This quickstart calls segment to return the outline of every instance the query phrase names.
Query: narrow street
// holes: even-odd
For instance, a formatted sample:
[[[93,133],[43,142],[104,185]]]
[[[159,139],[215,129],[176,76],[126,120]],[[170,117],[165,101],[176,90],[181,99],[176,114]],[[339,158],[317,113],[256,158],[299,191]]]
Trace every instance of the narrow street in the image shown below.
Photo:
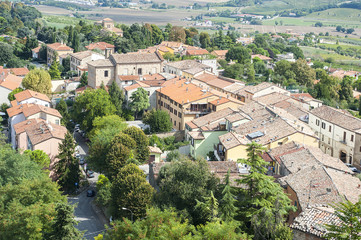
[[[85,239],[92,239],[100,233],[105,229],[104,224],[106,223],[106,219],[103,217],[102,213],[96,212],[97,211],[92,205],[93,200],[94,202],[95,197],[87,197],[87,189],[95,190],[96,182],[98,178],[99,174],[94,172],[94,178],[90,178],[88,179],[90,186],[84,191],[77,196],[73,197],[68,197],[68,201],[72,204],[76,204],[75,213],[74,211],[75,218],[79,223],[77,226],[78,230],[85,231],[84,236]],[[74,133],[74,138],[79,146],[79,152],[82,157],[85,157],[87,154],[89,149],[83,138],[78,132]]]

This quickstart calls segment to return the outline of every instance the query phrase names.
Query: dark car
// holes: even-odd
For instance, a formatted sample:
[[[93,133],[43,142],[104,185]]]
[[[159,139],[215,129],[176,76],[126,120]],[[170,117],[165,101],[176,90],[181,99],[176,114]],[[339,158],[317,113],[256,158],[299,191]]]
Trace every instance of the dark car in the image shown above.
[[[94,172],[90,170],[88,170],[87,173],[87,177],[90,178],[94,178]]]
[[[95,191],[93,190],[87,190],[87,197],[94,197],[95,195]]]

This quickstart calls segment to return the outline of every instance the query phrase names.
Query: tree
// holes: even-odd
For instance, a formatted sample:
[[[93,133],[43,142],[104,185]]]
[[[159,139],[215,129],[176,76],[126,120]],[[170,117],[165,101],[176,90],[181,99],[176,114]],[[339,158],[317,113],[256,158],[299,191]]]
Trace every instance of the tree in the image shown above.
[[[74,31],[72,42],[72,47],[74,50],[74,52],[79,52],[80,42],[79,36],[77,31]]]
[[[360,233],[361,231],[361,221],[360,223],[361,215],[361,199],[354,204],[347,200],[343,202],[334,205],[333,207],[335,210],[335,214],[342,223],[336,222],[338,223],[330,224],[326,225],[327,232],[326,239],[335,239],[339,240],[344,239],[357,240],[361,239]]]
[[[128,164],[120,170],[113,182],[111,191],[112,195],[112,217],[117,218],[126,216],[130,217],[134,213],[134,219],[141,218],[145,216],[147,207],[151,204],[154,190],[147,181],[143,171],[139,169],[139,167],[134,164]],[[132,211],[132,213],[128,211],[123,210],[124,207]]]
[[[29,89],[38,92],[46,94],[50,94],[52,86],[51,82],[51,78],[49,74],[46,70],[42,69],[33,69],[26,75],[22,82],[22,84],[25,89]]]
[[[0,60],[0,65],[2,66],[8,62],[9,60],[9,59],[13,58],[14,54],[13,53],[13,47],[9,44],[2,42],[0,42],[0,53],[1,51]]]
[[[52,225],[51,231],[47,237],[46,239],[53,240],[79,240],[83,239],[83,233],[76,229],[74,225],[78,223],[74,220],[74,214],[73,216],[74,209],[71,205],[63,203],[58,203],[55,208],[56,214],[54,221]]]
[[[102,205],[100,206],[108,207],[110,203],[111,199],[111,183],[107,177],[104,176],[106,175],[100,174],[98,178],[98,180],[96,184],[97,191],[97,195],[96,200],[97,204]]]
[[[249,175],[242,175],[238,183],[246,187],[241,189],[238,204],[239,210],[239,218],[246,222],[251,223],[252,228],[247,231],[252,234],[254,230],[253,228],[259,223],[255,220],[255,216],[262,220],[262,214],[277,214],[281,219],[290,211],[295,209],[290,204],[290,200],[279,184],[275,183],[273,177],[265,175],[267,163],[260,156],[264,150],[263,146],[252,141],[252,143],[248,144],[247,153],[248,158],[238,160],[243,164],[245,164],[251,168]],[[263,228],[259,231],[267,231],[261,233],[264,235],[269,237],[269,228]],[[270,218],[273,222],[267,223],[268,227],[274,223],[274,218]]]
[[[199,38],[200,38],[199,40],[202,48],[206,49],[207,48],[211,46],[211,40],[209,34],[206,32],[201,32]]]
[[[302,59],[298,59],[295,63],[292,64],[292,68],[291,68],[295,75],[295,80],[301,85],[303,85],[309,87],[313,85],[313,81],[316,79],[316,75],[315,71],[311,67],[307,65],[307,61]]]
[[[121,116],[122,112],[122,107],[124,99],[124,94],[123,92],[116,83],[114,80],[109,88],[109,93],[111,102],[112,102],[116,109],[116,114],[119,116]]]
[[[148,112],[144,115],[143,120],[144,123],[149,125],[150,127],[151,132],[157,132],[155,133],[162,132],[168,132],[172,130],[172,123],[169,115],[166,111],[162,110],[156,110],[152,109],[152,110]]]
[[[315,27],[322,27],[323,25],[323,23],[321,22],[316,22],[315,25]]]
[[[59,69],[59,65],[58,60],[57,62],[55,58],[52,62],[48,72],[49,72],[49,73],[51,77],[51,79],[61,79],[61,73]]]
[[[228,61],[232,60],[236,61],[241,64],[244,64],[250,62],[251,58],[251,53],[250,55],[251,50],[247,48],[239,46],[240,47],[232,47],[226,54],[226,60]]]
[[[158,206],[161,207],[174,207],[184,217],[189,219],[192,224],[197,225],[206,223],[207,219],[201,216],[201,209],[195,209],[197,201],[202,201],[206,197],[211,196],[211,191],[215,192],[219,181],[214,175],[209,172],[208,165],[205,160],[197,160],[195,161],[185,160],[174,161],[162,167],[159,173],[158,184],[160,191],[156,193],[155,199]]]
[[[14,95],[20,92],[24,91],[24,89],[23,89],[19,87],[19,88],[14,89],[13,91],[8,94],[8,99],[11,103],[11,101],[15,100],[15,96]]]
[[[68,132],[65,136],[65,138],[59,146],[59,153],[57,157],[59,160],[55,165],[55,172],[58,178],[58,182],[62,189],[66,190],[71,192],[75,190],[77,185],[79,184],[80,173],[79,164],[79,160],[74,156],[75,150],[75,142],[71,134]]]
[[[204,220],[205,218],[208,222],[217,221],[218,219],[218,201],[214,196],[213,191],[211,191],[209,197],[203,197],[203,201],[196,200],[197,203],[195,207],[196,210],[199,210],[200,215]]]
[[[227,222],[216,221],[212,222],[209,222],[204,225],[201,225],[197,226],[197,231],[193,231],[194,235],[192,239],[201,240],[205,239],[220,240],[225,240],[223,239],[232,240],[248,240],[252,239],[245,234],[241,232],[238,231],[240,224],[237,222],[233,221]]]
[[[56,104],[56,105],[55,109],[58,110],[62,117],[61,122],[66,126],[67,126],[70,119],[70,115],[69,115],[67,103],[65,102],[63,98]]]
[[[76,88],[80,88],[88,85],[88,78],[85,72],[84,72],[81,77],[80,80],[80,85]]]
[[[110,96],[105,90],[101,89],[95,90],[87,90],[82,94],[75,98],[75,102],[73,107],[74,109],[74,118],[77,122],[81,124],[81,128],[87,132],[91,130],[93,125],[93,122],[96,117],[100,117],[112,115],[114,114],[116,110],[114,106],[110,100]]]
[[[231,186],[230,183],[230,172],[228,169],[228,172],[225,178],[225,184],[224,188],[222,192],[222,196],[223,196],[220,202],[220,208],[221,216],[222,220],[226,221],[230,221],[234,220],[234,216],[236,215],[238,209],[235,205],[236,201],[235,195],[232,192]]]
[[[24,153],[25,154],[29,156],[31,160],[37,163],[40,167],[44,168],[48,168],[50,164],[50,159],[49,157],[44,151],[40,150],[32,150],[34,151],[29,150],[25,150]]]
[[[149,141],[147,137],[142,130],[136,127],[132,126],[125,129],[123,132],[124,133],[130,136],[136,143],[136,152],[135,157],[139,162],[144,163],[148,161],[149,159],[149,150],[148,145],[149,147]]]
[[[0,142],[0,204],[1,208],[0,221],[0,230],[1,228],[0,238],[5,239],[12,239],[16,240],[27,239],[44,239],[44,233],[51,231],[51,221],[55,215],[54,206],[56,202],[62,202],[66,203],[66,197],[62,195],[58,190],[58,185],[52,181],[41,169],[38,164],[31,160],[27,154],[21,154],[12,149],[10,145]]]
[[[225,67],[224,74],[222,74],[226,77],[232,78],[234,79],[238,79],[238,80],[243,78],[244,69],[244,65],[237,63]]]
[[[105,165],[107,154],[111,145],[110,145],[115,136],[117,136],[123,130],[127,127],[126,123],[117,115],[109,115],[111,116],[97,117],[93,122],[93,130],[89,133],[89,137],[91,141],[89,151],[88,162],[92,169],[98,172],[105,172],[107,169],[106,165]]]
[[[353,78],[349,76],[344,76],[340,84],[339,96],[340,100],[346,100],[348,104],[349,103],[354,100],[353,94],[353,90],[352,86]]]
[[[138,88],[135,92],[133,92],[130,98],[131,100],[130,105],[130,109],[135,112],[135,116],[137,117],[138,113],[140,113],[146,109],[149,108],[150,104],[149,101],[148,92],[142,88]]]
[[[347,35],[348,34],[352,34],[355,30],[352,28],[350,28],[346,30]]]
[[[129,135],[122,133],[121,134],[115,137],[111,143],[109,150],[107,154],[105,165],[107,166],[107,171],[106,169],[105,173],[110,180],[114,179],[117,175],[121,168],[125,166],[127,162],[132,155],[132,150],[135,149],[136,143]]]
[[[170,31],[169,34],[169,41],[181,42],[184,43],[186,39],[186,34],[184,28],[179,26],[173,26]]]
[[[342,28],[343,27],[339,25],[337,26],[336,27],[336,31],[340,32]]]

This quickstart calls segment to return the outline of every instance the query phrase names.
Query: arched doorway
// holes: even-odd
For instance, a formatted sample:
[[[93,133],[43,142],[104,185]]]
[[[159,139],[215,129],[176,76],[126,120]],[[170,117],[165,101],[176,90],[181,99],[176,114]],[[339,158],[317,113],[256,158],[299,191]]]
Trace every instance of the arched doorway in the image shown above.
[[[346,163],[347,159],[346,160],[347,156],[347,155],[345,151],[340,151],[340,156],[339,157],[342,162]]]

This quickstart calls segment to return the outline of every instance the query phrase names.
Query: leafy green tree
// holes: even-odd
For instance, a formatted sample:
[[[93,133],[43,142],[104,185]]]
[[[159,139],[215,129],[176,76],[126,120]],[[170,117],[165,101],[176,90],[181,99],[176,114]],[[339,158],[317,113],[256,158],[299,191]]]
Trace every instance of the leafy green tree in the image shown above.
[[[114,228],[107,231],[107,232],[104,236],[104,240],[127,239],[131,240],[146,239],[167,239],[172,240],[185,239],[192,239],[192,231],[195,230],[193,226],[188,224],[188,222],[185,218],[184,222],[173,209],[167,209],[163,211],[156,208],[149,208],[146,213],[146,219],[138,220],[133,223],[129,220],[125,219],[122,221],[116,221],[114,224]]]
[[[202,48],[206,49],[207,48],[211,46],[211,40],[209,34],[206,32],[201,32],[200,35],[199,40]]]
[[[58,203],[55,208],[56,214],[54,221],[52,225],[51,231],[47,237],[46,239],[53,240],[79,240],[83,239],[83,233],[76,229],[74,225],[78,223],[74,220],[74,207],[68,204],[62,203]]]
[[[111,180],[115,178],[121,168],[125,166],[128,160],[132,155],[132,151],[135,147],[136,143],[129,135],[123,133],[114,138],[110,145],[109,151],[108,151],[106,159],[106,163],[107,169],[105,173]]]
[[[116,109],[116,114],[119,116],[123,115],[122,114],[122,110],[124,98],[124,94],[123,92],[116,83],[114,80],[109,88],[109,93],[111,102],[112,102]]]
[[[62,117],[61,121],[63,125],[67,126],[69,124],[70,116],[69,111],[68,113],[68,108],[67,104],[63,99],[63,97],[56,105],[56,107],[55,107],[59,112],[62,116]]]
[[[121,131],[127,128],[127,123],[121,118],[117,115],[108,115],[106,116],[96,117],[93,122],[93,126],[91,132],[89,133],[89,137],[91,138],[95,136],[105,129],[110,128],[114,129],[115,135],[119,134]]]
[[[52,86],[51,82],[51,78],[49,74],[46,70],[42,69],[33,69],[26,75],[22,82],[22,84],[25,89],[29,89],[38,92],[46,94],[50,94]]]
[[[13,47],[9,44],[4,42],[0,42],[0,53],[1,51],[0,60],[0,65],[2,66],[8,62],[9,60],[10,59],[14,57],[13,51]]]
[[[197,160],[195,161],[185,160],[174,161],[162,167],[159,173],[158,184],[160,190],[156,195],[156,201],[159,207],[175,207],[184,217],[189,219],[194,225],[202,224],[206,223],[208,219],[202,218],[200,209],[195,209],[197,201],[202,201],[206,197],[210,196],[211,191],[216,192],[219,180],[214,175],[209,172],[208,165],[205,160]]]
[[[339,240],[344,239],[348,239],[357,240],[361,239],[360,233],[361,231],[361,221],[360,223],[361,215],[361,199],[354,204],[348,200],[334,205],[335,214],[341,221],[341,223],[328,224],[326,227],[328,232],[325,237],[328,239],[335,239]]]
[[[72,192],[76,189],[76,184],[79,184],[80,173],[79,164],[79,160],[74,156],[75,150],[75,142],[71,134],[68,132],[65,136],[65,138],[59,146],[59,155],[56,157],[60,160],[55,164],[55,172],[58,178],[58,182],[62,189]]]
[[[295,63],[293,63],[291,68],[295,75],[295,80],[301,85],[307,86],[308,87],[313,85],[313,81],[316,79],[316,75],[315,71],[311,67],[307,65],[307,61],[302,59],[298,59]]]
[[[353,96],[353,90],[352,86],[353,78],[349,76],[344,76],[340,84],[339,96],[340,100],[345,100],[349,103],[354,99]]]
[[[85,72],[84,72],[81,77],[80,80],[80,85],[76,88],[80,88],[88,85],[88,78]]]
[[[80,44],[80,40],[79,35],[77,31],[74,31],[73,36],[72,43],[72,47],[74,50],[74,52],[79,52]]]
[[[58,67],[60,71],[60,67],[62,67],[62,70],[61,75],[63,76],[67,74],[70,70],[70,58],[69,56],[67,57],[63,59],[62,58],[62,62],[61,66],[59,65]]]
[[[58,61],[55,60],[57,59],[54,59],[49,69],[49,71],[48,71],[51,77],[51,79],[61,79],[61,71],[59,69],[59,65]]]
[[[139,161],[143,163],[147,162],[149,159],[149,147],[148,149],[149,144],[149,140],[142,130],[136,127],[132,126],[125,129],[123,132],[124,133],[130,136],[136,143],[136,151],[135,158]]]
[[[149,125],[150,127],[151,132],[168,132],[172,130],[172,123],[169,115],[166,111],[162,110],[158,110],[152,109],[152,110],[146,113],[143,117],[143,121],[144,123]]]
[[[235,79],[242,79],[244,71],[244,65],[237,63],[225,67],[224,74],[222,74],[226,77],[232,78]]]
[[[40,167],[44,168],[48,168],[50,164],[50,159],[49,157],[44,151],[40,150],[32,150],[34,151],[29,150],[25,150],[24,153],[25,154],[29,156],[31,160],[37,163]]]
[[[146,177],[142,170],[140,170],[138,166],[134,164],[128,164],[120,170],[113,182],[111,191],[112,195],[112,200],[111,204],[112,208],[112,216],[115,218],[123,217],[126,216],[131,217],[130,212],[122,209],[126,208],[132,211],[134,215],[134,220],[145,216],[147,207],[151,204],[154,191],[153,187],[147,182]]]
[[[114,114],[116,110],[114,106],[110,100],[110,96],[105,90],[101,89],[95,90],[87,90],[82,94],[75,98],[75,102],[73,107],[74,109],[74,118],[77,122],[81,124],[81,128],[88,132],[92,129],[94,119],[97,117],[112,115]]]
[[[239,209],[235,206],[236,202],[236,197],[232,192],[231,186],[230,183],[230,172],[228,169],[228,172],[225,178],[225,184],[224,188],[222,192],[222,198],[220,201],[220,206],[219,208],[221,215],[222,220],[226,221],[230,221],[234,220],[234,218],[238,210]]]
[[[25,90],[21,88],[17,88],[15,89],[11,92],[8,94],[8,99],[10,102],[14,100],[15,100],[15,96],[14,95],[20,92],[24,91]]]
[[[12,147],[4,142],[0,142],[0,204],[1,208],[0,215],[0,239],[12,239],[16,240],[29,239],[43,239],[45,233],[51,230],[51,220],[55,215],[54,207],[56,202],[66,202],[66,197],[61,195],[58,189],[58,185],[52,181],[41,169],[38,164],[31,160],[27,154],[21,154],[11,148]]]
[[[138,88],[135,92],[133,92],[130,98],[131,100],[130,104],[130,109],[136,113],[135,116],[137,117],[139,112],[140,113],[143,112],[145,109],[149,108],[150,104],[149,101],[148,92],[142,88]]]
[[[240,197],[238,203],[240,218],[251,223],[253,228],[257,223],[252,221],[253,216],[260,216],[264,211],[273,213],[274,209],[277,209],[277,213],[281,218],[295,208],[290,205],[290,200],[279,184],[275,183],[273,177],[266,175],[267,170],[266,168],[267,164],[260,156],[265,149],[259,144],[253,142],[247,145],[248,158],[239,160],[242,164],[247,164],[251,169],[249,175],[242,175],[238,183],[246,187],[241,189],[240,190]],[[252,233],[251,228],[247,232]]]
[[[100,206],[108,207],[110,203],[111,199],[111,183],[107,177],[105,175],[101,174],[100,174],[98,178],[98,180],[96,184],[97,192],[96,200],[97,204],[102,205]]]
[[[199,240],[211,239],[214,240],[225,240],[223,239],[232,240],[238,240],[240,239],[245,240],[249,240],[253,238],[248,237],[246,233],[239,232],[239,223],[234,221],[227,222],[215,221],[213,222],[209,222],[204,225],[201,225],[197,226],[197,231],[193,231],[194,235],[192,239]]]
[[[250,62],[251,58],[251,50],[247,48],[240,46],[238,47],[233,47],[230,49],[229,50],[226,55],[226,60],[229,61],[231,60],[236,61],[241,64],[244,64]]]

